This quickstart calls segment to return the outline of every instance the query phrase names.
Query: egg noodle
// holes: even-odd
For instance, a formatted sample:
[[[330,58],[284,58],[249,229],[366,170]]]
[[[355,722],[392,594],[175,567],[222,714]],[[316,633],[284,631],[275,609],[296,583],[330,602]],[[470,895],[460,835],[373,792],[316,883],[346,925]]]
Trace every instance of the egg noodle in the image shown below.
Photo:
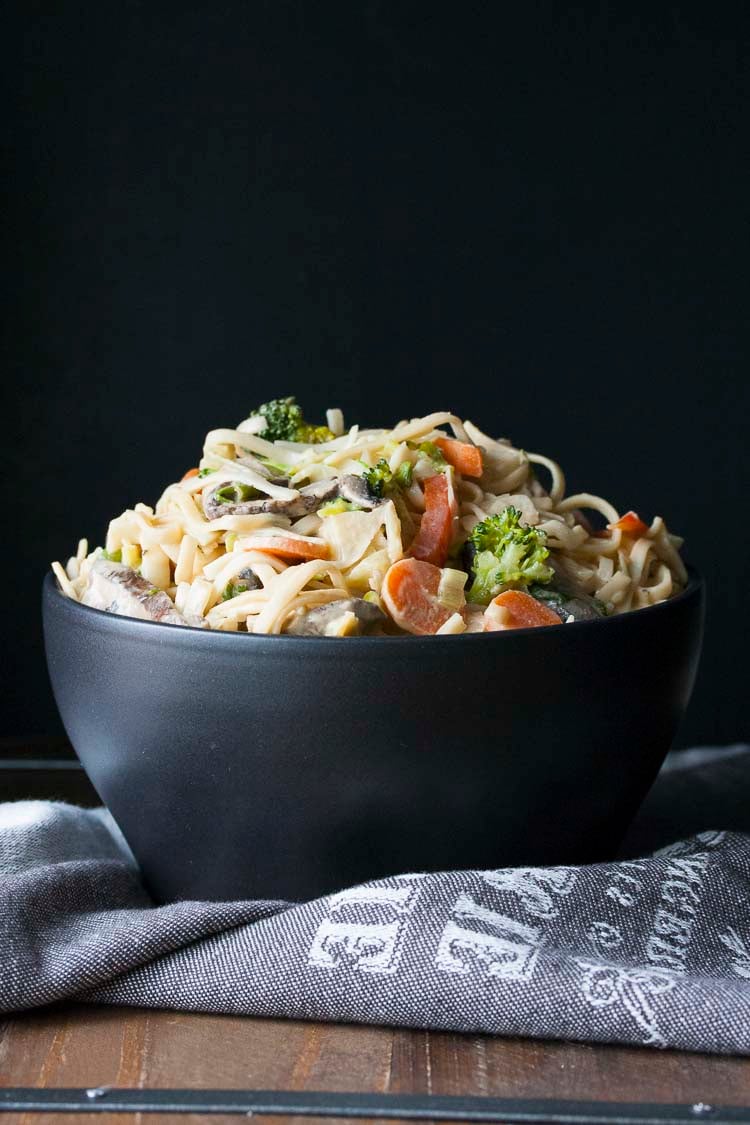
[[[624,517],[605,499],[585,492],[566,496],[565,476],[557,462],[488,436],[471,423],[445,411],[398,423],[393,429],[345,429],[340,410],[328,410],[328,439],[313,443],[265,439],[262,418],[256,413],[233,429],[215,429],[207,435],[198,469],[165,489],[154,509],[140,502],[110,522],[105,547],[90,552],[85,538],[66,565],[51,564],[63,593],[76,600],[115,612],[219,630],[266,634],[307,631],[341,636],[364,631],[358,606],[368,606],[379,621],[366,627],[372,633],[458,633],[485,629],[489,608],[466,601],[463,586],[471,583],[471,566],[461,548],[478,525],[513,508],[523,529],[533,529],[554,571],[553,582],[598,605],[602,614],[618,614],[664,601],[685,586],[688,577],[678,551],[683,541],[670,533],[659,515],[648,526],[631,513]],[[448,511],[450,523],[443,550],[431,530]],[[368,471],[379,469],[388,487],[367,490]],[[422,597],[443,610],[436,615],[409,608]],[[413,560],[408,589],[396,583],[397,574],[406,574],[404,560]],[[122,590],[123,597],[96,592],[97,582]],[[444,507],[426,515],[434,495]],[[318,620],[318,628],[302,629],[299,622]],[[426,483],[440,475],[442,492]],[[508,589],[526,589],[518,580],[507,582]],[[584,512],[597,513],[595,531]],[[566,611],[556,623],[577,619]]]

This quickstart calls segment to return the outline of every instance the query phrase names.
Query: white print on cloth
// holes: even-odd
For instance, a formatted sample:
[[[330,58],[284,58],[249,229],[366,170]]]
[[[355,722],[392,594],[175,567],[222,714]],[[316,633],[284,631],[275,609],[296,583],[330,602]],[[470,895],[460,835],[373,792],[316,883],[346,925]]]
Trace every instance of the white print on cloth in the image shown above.
[[[577,875],[573,869],[561,867],[544,869],[524,868],[482,872],[482,879],[496,890],[511,892],[516,894],[528,912],[534,916],[547,919],[555,917],[560,913],[552,895],[563,896],[569,895],[576,883]]]
[[[541,930],[481,906],[467,895],[461,894],[451,910],[451,916],[442,933],[435,957],[435,967],[444,972],[467,974],[474,970],[491,977],[527,982],[532,977],[542,942]]]
[[[308,956],[308,965],[315,968],[333,969],[345,967],[373,973],[392,974],[397,970],[407,919],[416,902],[420,888],[406,884],[395,887],[356,887],[332,896],[327,900],[328,914],[320,923],[313,939]]]
[[[666,970],[647,967],[628,968],[576,959],[577,964],[584,974],[581,986],[584,999],[594,1007],[601,1008],[621,1004],[644,1034],[643,1045],[664,1046],[666,1042],[658,1029],[657,1017],[652,998],[671,990],[676,982],[674,976]]]
[[[735,955],[731,961],[732,969],[737,976],[750,979],[750,947],[734,928],[729,927],[726,933],[718,935],[718,940]]]
[[[638,874],[645,873],[648,869],[646,865],[637,861],[627,861],[619,864],[613,872],[613,881],[604,893],[622,906],[629,907],[634,904],[642,888],[642,881],[638,878]]]
[[[690,855],[672,855],[667,866],[666,878],[660,885],[660,904],[655,913],[650,933],[646,943],[646,958],[652,965],[662,965],[680,974],[686,972],[686,962],[700,903],[700,892],[703,879],[709,864],[708,852],[698,852]]]

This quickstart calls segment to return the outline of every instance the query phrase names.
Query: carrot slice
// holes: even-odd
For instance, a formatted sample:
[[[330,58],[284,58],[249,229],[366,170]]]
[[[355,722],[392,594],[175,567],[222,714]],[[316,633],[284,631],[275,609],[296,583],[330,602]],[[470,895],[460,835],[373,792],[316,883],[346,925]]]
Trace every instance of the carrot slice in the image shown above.
[[[607,525],[610,530],[620,530],[624,533],[639,536],[645,535],[649,529],[647,524],[639,518],[636,512],[630,510],[617,521]]]
[[[297,559],[327,559],[329,555],[329,544],[281,536],[265,536],[259,535],[247,540],[248,549],[256,550],[284,558]]]
[[[433,635],[456,611],[439,604],[438,595],[442,569],[430,563],[412,558],[407,558],[394,563],[386,573],[381,591],[382,599],[395,623],[408,632],[420,635]]]
[[[550,609],[523,591],[507,590],[496,597],[490,604],[485,612],[484,622],[484,631],[492,631],[562,624],[560,617]]]
[[[196,467],[189,470],[185,473],[181,479],[183,481],[187,480],[194,477],[198,475],[199,469]]]
[[[446,474],[436,474],[425,481],[424,487],[425,509],[418,532],[409,550],[408,555],[418,560],[428,562],[440,567],[445,563],[453,537],[453,527],[454,513],[450,497],[449,483]]]
[[[464,476],[480,478],[483,471],[483,464],[481,450],[476,446],[446,437],[436,439],[434,443],[440,450],[448,463]]]

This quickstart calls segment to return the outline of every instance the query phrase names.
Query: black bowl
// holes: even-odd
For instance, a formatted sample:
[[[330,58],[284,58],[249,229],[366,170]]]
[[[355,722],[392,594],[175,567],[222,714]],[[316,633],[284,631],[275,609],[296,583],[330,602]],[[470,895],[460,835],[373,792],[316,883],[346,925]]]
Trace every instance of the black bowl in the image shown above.
[[[46,652],[54,693],[68,734],[95,787],[122,829],[156,899],[309,898],[378,876],[414,871],[591,862],[611,858],[673,740],[693,685],[702,634],[703,582],[693,573],[687,590],[666,603],[606,620],[461,637],[327,638],[237,635],[127,619],[80,605],[61,594],[51,574],[44,582],[43,600]]]

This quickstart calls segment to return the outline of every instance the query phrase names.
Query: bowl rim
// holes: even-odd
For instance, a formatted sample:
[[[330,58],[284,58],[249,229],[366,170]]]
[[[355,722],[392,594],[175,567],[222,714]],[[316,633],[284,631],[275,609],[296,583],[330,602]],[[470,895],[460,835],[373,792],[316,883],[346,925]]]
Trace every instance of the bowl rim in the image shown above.
[[[42,584],[43,604],[47,598],[58,597],[64,605],[62,611],[80,615],[82,623],[88,619],[91,625],[116,631],[127,627],[141,631],[145,641],[149,636],[155,640],[184,635],[186,644],[200,637],[203,644],[237,644],[237,637],[242,637],[242,643],[256,645],[261,642],[273,642],[274,646],[293,647],[301,644],[309,646],[314,643],[326,647],[337,646],[344,642],[356,642],[359,650],[365,645],[380,648],[406,644],[434,644],[438,642],[455,642],[455,635],[419,635],[407,634],[388,636],[333,637],[280,634],[252,634],[210,629],[147,620],[114,614],[81,603],[65,595],[52,571],[47,571]],[[598,620],[588,620],[566,623],[566,633],[619,625],[643,619],[643,615],[663,613],[697,597],[702,598],[705,592],[705,579],[696,568],[686,564],[688,583],[680,593],[656,604]],[[549,635],[549,628],[526,627],[518,629],[492,632],[491,636],[506,637],[509,632],[512,637]],[[487,633],[460,633],[464,643],[487,643],[489,638]]]

